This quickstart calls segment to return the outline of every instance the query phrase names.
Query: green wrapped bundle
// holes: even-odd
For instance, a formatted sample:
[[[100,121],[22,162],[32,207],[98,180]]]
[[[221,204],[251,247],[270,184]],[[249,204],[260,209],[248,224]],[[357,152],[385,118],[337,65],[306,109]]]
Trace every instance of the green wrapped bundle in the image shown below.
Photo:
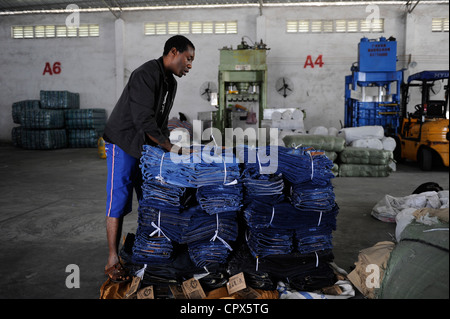
[[[287,135],[282,139],[286,147],[295,147],[300,145],[303,147],[311,147],[317,150],[320,150],[334,152],[341,152],[345,147],[345,139],[341,137],[320,135]]]
[[[449,299],[449,239],[448,230],[449,224],[440,222],[436,224],[428,225],[412,221],[402,232],[402,238],[391,253],[387,265],[381,285],[376,297],[380,299]]]
[[[75,109],[65,110],[65,118],[66,128],[71,129],[96,129],[100,128],[103,129],[106,124],[106,109],[95,108],[93,109]]]
[[[339,176],[342,177],[386,177],[390,175],[391,169],[388,165],[380,165],[358,164],[339,164]]]
[[[375,149],[354,147],[346,147],[339,155],[339,159],[341,163],[350,164],[360,164],[383,165],[388,165],[393,159],[393,152],[391,151]]]
[[[25,101],[14,102],[12,105],[12,114],[13,122],[17,124],[21,124],[21,116],[23,111],[28,110],[35,110],[40,109],[40,100],[23,100]]]
[[[98,138],[102,135],[102,131],[99,131],[95,129],[74,129],[72,130],[68,130],[68,146],[72,148],[93,148],[98,146]]]
[[[64,128],[64,114],[62,110],[50,110],[40,109],[38,110],[26,110],[21,113],[21,126],[25,128],[34,129],[51,129]]]
[[[325,155],[333,162],[337,159],[338,155],[338,153],[329,151],[325,151]]]
[[[74,93],[67,91],[46,91],[40,90],[40,98],[41,108],[50,109],[79,109],[80,105],[80,100],[79,93]]]
[[[26,149],[41,150],[45,150],[63,148],[67,147],[67,137],[65,129],[53,129],[39,130],[29,129],[23,128],[21,131],[20,146]]]

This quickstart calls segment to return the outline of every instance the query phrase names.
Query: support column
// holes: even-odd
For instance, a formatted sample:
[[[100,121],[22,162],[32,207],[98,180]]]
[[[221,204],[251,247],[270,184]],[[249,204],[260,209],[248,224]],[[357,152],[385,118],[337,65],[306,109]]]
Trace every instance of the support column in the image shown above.
[[[262,38],[264,44],[265,42],[266,44],[266,17],[263,15],[261,15],[257,17],[256,22],[256,35],[255,44],[260,42]]]
[[[118,100],[123,91],[124,85],[124,26],[124,21],[118,17],[115,22],[115,80],[116,100]]]
[[[406,62],[404,67],[408,69],[407,72],[411,73],[410,68],[414,68],[417,64],[415,60],[414,54],[415,40],[415,15],[411,12],[410,14],[406,9],[405,14],[405,35],[404,37],[405,41],[404,46],[405,50]],[[405,77],[407,75],[405,71]]]

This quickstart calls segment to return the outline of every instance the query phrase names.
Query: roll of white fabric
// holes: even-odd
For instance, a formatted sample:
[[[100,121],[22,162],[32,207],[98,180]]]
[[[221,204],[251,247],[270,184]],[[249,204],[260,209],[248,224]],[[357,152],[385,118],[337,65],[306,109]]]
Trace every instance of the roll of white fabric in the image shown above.
[[[326,127],[322,126],[314,126],[316,127],[312,127],[309,131],[309,134],[316,135],[328,135],[328,129]]]
[[[396,142],[394,138],[390,137],[383,137],[381,140],[383,145],[383,149],[386,150],[390,151],[394,151],[396,147]]]
[[[383,144],[381,141],[381,140],[374,138],[368,138],[366,139],[361,139],[355,140],[350,143],[350,146],[364,148],[368,148],[382,150],[383,148]]]
[[[287,110],[282,113],[282,117],[281,118],[285,120],[291,119],[292,117],[292,111],[288,110]]]
[[[384,136],[384,128],[381,126],[363,126],[359,127],[354,127],[344,128],[339,131],[338,136],[345,138],[347,144],[349,144],[355,140],[359,139],[372,138],[376,138],[381,140]]]
[[[292,112],[292,119],[297,120],[303,120],[303,112],[301,110],[297,109]]]
[[[328,135],[333,136],[337,136],[338,134],[338,129],[334,127],[330,127],[329,129],[328,127]]]
[[[272,114],[272,120],[278,121],[281,120],[282,116],[281,112],[277,111],[274,111]]]

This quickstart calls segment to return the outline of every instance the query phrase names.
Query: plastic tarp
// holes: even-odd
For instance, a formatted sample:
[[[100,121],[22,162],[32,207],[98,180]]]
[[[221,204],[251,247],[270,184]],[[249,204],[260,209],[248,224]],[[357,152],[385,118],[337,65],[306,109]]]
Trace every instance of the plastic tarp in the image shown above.
[[[287,135],[282,139],[286,147],[295,147],[299,146],[308,147],[312,147],[317,150],[329,151],[334,152],[340,152],[344,149],[345,145],[345,141],[342,137],[319,135]]]

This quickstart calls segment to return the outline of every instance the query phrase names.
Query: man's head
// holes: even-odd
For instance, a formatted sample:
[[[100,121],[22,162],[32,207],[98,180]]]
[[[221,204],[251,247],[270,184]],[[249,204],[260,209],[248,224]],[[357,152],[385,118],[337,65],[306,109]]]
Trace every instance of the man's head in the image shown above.
[[[195,55],[195,48],[191,41],[185,37],[181,35],[175,35],[167,40],[165,44],[163,53],[164,67],[173,74],[180,77],[187,74],[192,67],[192,63],[194,59]]]

